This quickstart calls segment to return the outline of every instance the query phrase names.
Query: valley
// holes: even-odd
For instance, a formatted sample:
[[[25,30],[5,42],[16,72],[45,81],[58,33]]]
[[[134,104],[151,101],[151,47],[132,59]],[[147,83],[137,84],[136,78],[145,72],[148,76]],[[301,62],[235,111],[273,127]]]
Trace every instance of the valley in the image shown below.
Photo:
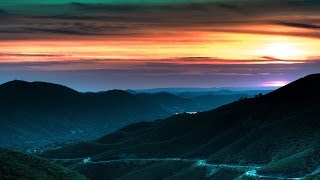
[[[320,0],[22,0],[0,0],[0,180],[320,180]]]
[[[226,95],[209,95],[204,98],[202,96],[182,97],[165,92],[161,92],[152,94],[144,93],[132,94],[128,92],[120,90],[113,90],[104,92],[90,93],[82,93],[61,85],[41,82],[28,82],[16,80],[0,85],[0,119],[0,147],[11,148],[24,152],[40,153],[46,150],[54,149],[78,142],[91,140],[115,131],[120,128],[133,123],[144,121],[149,121],[166,118],[177,113],[205,111],[233,101],[243,97],[250,97],[255,95],[239,92],[233,92],[236,94]]]
[[[91,162],[84,164],[69,161],[64,165],[94,179],[98,177],[106,177],[110,179],[124,178],[133,179],[140,177],[162,179],[173,176],[178,179],[183,177],[193,179],[285,179],[303,179],[314,178],[318,176],[318,169],[320,165],[318,159],[320,157],[319,124],[320,111],[318,103],[320,99],[320,95],[317,90],[317,85],[320,81],[320,75],[316,74],[305,77],[266,95],[236,101],[213,110],[191,114],[186,113],[175,115],[163,120],[144,122],[129,125],[115,132],[92,141],[79,143],[55,150],[42,153],[41,157],[58,160],[90,157]],[[209,167],[218,167],[223,171],[219,171],[208,178],[206,175]],[[303,89],[308,89],[308,93],[301,94]],[[122,170],[118,171],[119,166]]]

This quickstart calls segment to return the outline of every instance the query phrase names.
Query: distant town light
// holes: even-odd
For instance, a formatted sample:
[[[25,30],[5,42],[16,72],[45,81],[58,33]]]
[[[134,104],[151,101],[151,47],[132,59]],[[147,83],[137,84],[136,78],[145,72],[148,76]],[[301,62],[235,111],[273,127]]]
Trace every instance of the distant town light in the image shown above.
[[[184,113],[189,114],[197,114],[199,112],[184,112]],[[175,115],[182,114],[184,114],[182,113],[175,113]]]
[[[92,162],[91,157],[87,157],[89,158],[85,158],[83,161],[84,164],[91,163]]]

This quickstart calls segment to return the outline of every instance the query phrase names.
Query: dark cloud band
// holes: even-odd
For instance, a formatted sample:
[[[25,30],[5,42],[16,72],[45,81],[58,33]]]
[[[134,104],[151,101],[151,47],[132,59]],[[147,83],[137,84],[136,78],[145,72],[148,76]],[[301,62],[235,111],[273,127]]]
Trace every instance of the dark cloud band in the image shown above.
[[[47,5],[29,5],[25,9],[20,7],[19,11],[15,12],[10,12],[0,11],[0,18],[6,16],[2,21],[0,32],[5,32],[5,35],[0,34],[0,39],[20,39],[27,38],[29,33],[36,33],[39,38],[45,38],[49,34],[83,36],[93,35],[114,36],[130,36],[134,35],[145,34],[149,31],[166,31],[170,30],[179,31],[185,31],[189,29],[234,32],[241,32],[238,26],[245,25],[243,26],[259,24],[276,25],[297,28],[303,28],[307,30],[319,29],[319,17],[320,3],[316,1],[283,0],[279,1],[262,0],[264,1],[248,1],[216,2],[164,4],[123,4],[119,5],[109,4],[94,4],[78,3]],[[318,37],[318,34],[297,31],[286,34],[277,32],[270,30],[263,31],[247,30],[247,33],[276,34],[294,36]]]

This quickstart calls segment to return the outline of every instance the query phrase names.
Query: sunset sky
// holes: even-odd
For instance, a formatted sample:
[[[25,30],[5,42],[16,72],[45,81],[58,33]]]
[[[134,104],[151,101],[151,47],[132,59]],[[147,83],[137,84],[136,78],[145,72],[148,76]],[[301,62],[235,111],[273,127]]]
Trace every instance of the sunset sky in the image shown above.
[[[0,6],[0,83],[15,79],[34,81],[45,81],[63,84],[81,91],[97,91],[111,89],[134,89],[164,87],[265,87],[280,86],[307,74],[320,72],[320,0],[314,0],[129,0],[46,0],[41,1],[35,0],[2,0]]]

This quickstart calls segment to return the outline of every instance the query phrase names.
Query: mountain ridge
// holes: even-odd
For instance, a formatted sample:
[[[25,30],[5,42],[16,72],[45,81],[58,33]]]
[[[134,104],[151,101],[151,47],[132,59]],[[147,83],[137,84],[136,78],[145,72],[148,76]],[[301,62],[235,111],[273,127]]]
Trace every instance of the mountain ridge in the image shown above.
[[[94,139],[132,123],[166,118],[176,113],[203,111],[239,98],[246,95],[222,96],[210,96],[204,99],[200,99],[189,97],[183,97],[168,93],[157,93],[153,94],[143,93],[132,94],[126,91],[120,90],[113,90],[101,92],[79,92],[65,86],[53,83],[39,82],[31,82],[16,80],[0,85],[0,142],[0,146],[30,152],[37,151],[45,147],[58,147],[66,143],[71,143],[78,141]]]
[[[58,150],[45,152],[42,156],[49,158],[83,157],[90,156],[95,161],[127,158],[131,157],[142,158],[177,158],[206,159],[209,163],[226,164],[260,164],[264,166],[257,171],[261,174],[282,174],[283,178],[296,177],[301,177],[311,173],[320,166],[320,150],[319,130],[320,126],[319,118],[320,114],[320,97],[317,91],[320,80],[320,74],[315,74],[298,80],[267,95],[237,101],[212,110],[192,115],[188,114],[183,114],[172,116],[165,120],[133,124],[93,141],[66,147]],[[81,169],[86,169],[84,164]],[[313,88],[307,90],[304,88]],[[90,177],[89,173],[85,174]]]

